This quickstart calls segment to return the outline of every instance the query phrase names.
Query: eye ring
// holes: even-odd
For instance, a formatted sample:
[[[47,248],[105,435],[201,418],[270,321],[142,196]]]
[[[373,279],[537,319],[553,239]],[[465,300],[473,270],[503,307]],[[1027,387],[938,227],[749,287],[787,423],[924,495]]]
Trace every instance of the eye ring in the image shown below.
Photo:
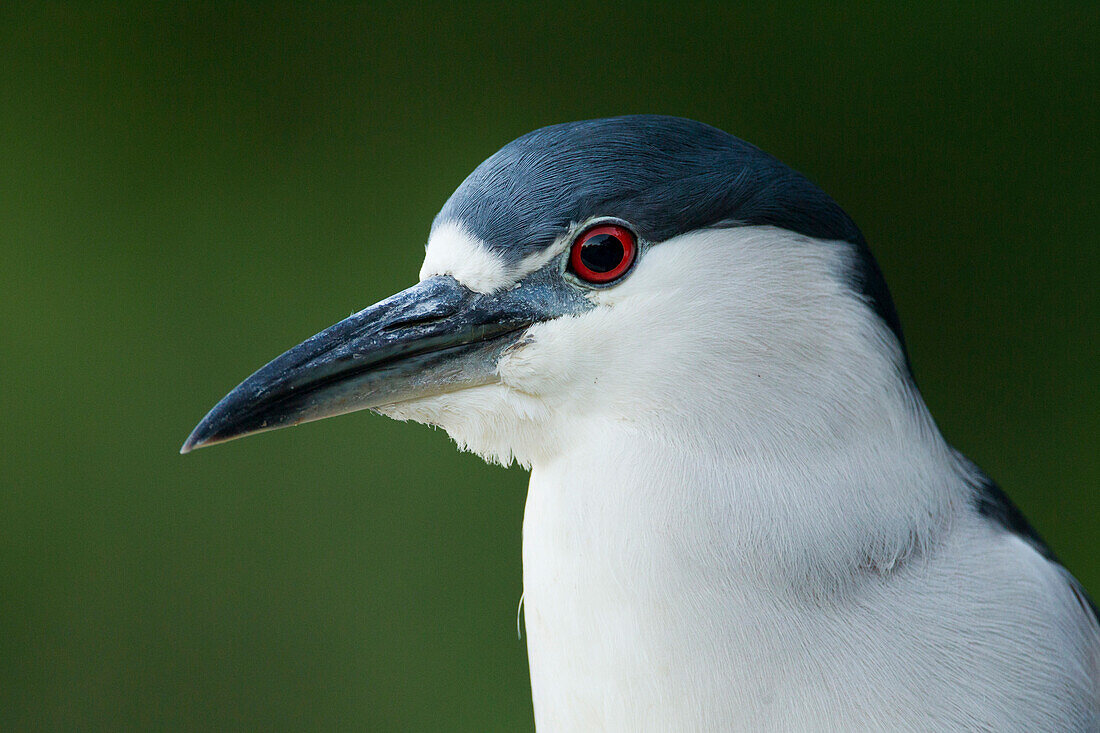
[[[638,249],[636,236],[630,229],[615,223],[601,223],[587,229],[578,236],[571,246],[569,258],[569,269],[579,279],[584,282],[597,285],[606,285],[620,278],[629,271],[636,258]]]

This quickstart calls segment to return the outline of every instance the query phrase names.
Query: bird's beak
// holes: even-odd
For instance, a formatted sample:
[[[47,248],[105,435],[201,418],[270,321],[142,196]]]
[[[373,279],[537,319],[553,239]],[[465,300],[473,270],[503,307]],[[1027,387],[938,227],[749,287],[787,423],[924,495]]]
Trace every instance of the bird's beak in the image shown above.
[[[528,278],[511,290],[490,294],[476,293],[447,276],[435,276],[363,310],[313,336],[262,367],[221,400],[193,430],[180,453],[251,434],[368,408],[496,382],[496,365],[504,350],[517,341],[530,324],[584,308],[572,293],[553,287],[548,278]]]

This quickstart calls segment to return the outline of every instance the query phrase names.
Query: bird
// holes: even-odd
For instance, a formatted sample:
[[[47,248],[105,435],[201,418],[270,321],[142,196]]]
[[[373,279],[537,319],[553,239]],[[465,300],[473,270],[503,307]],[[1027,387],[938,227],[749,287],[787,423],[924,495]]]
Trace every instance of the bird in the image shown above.
[[[215,405],[189,436],[181,452],[255,433],[363,409],[444,428],[460,448],[504,465],[518,463],[530,471],[522,534],[524,620],[536,729],[543,731],[1100,731],[1100,635],[1096,607],[1000,487],[943,438],[917,387],[896,310],[879,267],[850,215],[809,179],[748,142],[699,121],[660,115],[631,115],[550,125],[523,135],[487,158],[453,192],[431,224],[418,283],[327,328],[260,368]]]

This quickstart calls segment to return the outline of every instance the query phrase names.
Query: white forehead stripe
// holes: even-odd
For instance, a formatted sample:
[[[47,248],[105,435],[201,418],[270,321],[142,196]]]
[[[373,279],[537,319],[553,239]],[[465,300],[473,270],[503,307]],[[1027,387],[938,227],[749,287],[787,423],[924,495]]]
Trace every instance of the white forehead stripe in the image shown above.
[[[437,227],[430,236],[426,249],[425,258],[419,276],[421,281],[436,275],[450,275],[470,289],[478,292],[491,293],[512,285],[517,274],[479,238],[469,232],[459,222],[447,222]]]

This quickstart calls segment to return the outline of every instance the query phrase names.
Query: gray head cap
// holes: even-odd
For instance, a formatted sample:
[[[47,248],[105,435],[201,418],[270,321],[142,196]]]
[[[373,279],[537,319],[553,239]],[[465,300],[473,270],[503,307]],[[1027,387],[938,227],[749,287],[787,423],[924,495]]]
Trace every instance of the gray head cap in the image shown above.
[[[897,314],[879,269],[855,224],[834,201],[805,177],[754,146],[709,125],[682,118],[652,115],[639,115],[565,123],[535,130],[509,143],[478,166],[447,201],[432,226],[458,221],[507,261],[515,262],[550,244],[573,224],[597,216],[613,216],[631,223],[642,238],[654,244],[696,229],[719,226],[771,225],[820,239],[845,241],[855,244],[860,256],[853,288],[863,294],[905,347]]]

